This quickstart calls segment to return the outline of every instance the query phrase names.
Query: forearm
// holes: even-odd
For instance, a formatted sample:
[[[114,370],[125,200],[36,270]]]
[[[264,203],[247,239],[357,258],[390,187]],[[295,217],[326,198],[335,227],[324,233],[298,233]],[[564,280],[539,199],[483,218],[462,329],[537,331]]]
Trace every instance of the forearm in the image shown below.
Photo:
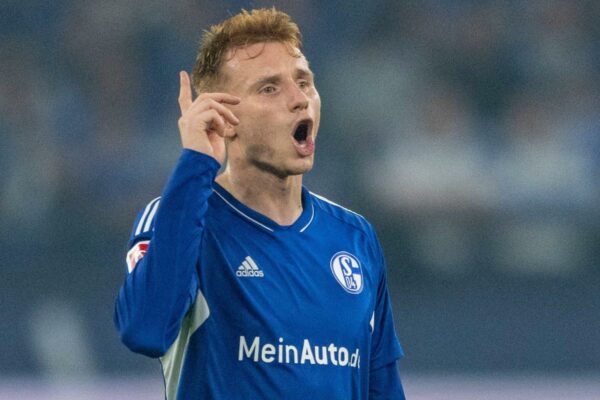
[[[199,254],[208,199],[212,193],[212,183],[220,166],[213,158],[190,150],[184,150],[174,171],[165,187],[154,222],[154,227],[147,252],[128,276],[119,292],[115,312],[115,321],[124,342],[131,350],[155,357],[162,356],[177,336],[182,318],[193,300],[196,288],[195,270]]]

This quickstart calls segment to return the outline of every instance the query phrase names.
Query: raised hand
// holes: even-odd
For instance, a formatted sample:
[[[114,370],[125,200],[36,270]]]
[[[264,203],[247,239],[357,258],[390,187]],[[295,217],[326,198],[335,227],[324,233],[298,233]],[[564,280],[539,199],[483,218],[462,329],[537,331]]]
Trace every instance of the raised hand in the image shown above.
[[[225,148],[224,137],[232,125],[237,125],[240,120],[223,104],[237,105],[241,99],[226,93],[203,93],[193,101],[191,83],[188,73],[183,70],[180,74],[180,84],[179,103],[181,111],[181,116],[178,122],[182,146],[211,156],[223,164],[225,157]]]

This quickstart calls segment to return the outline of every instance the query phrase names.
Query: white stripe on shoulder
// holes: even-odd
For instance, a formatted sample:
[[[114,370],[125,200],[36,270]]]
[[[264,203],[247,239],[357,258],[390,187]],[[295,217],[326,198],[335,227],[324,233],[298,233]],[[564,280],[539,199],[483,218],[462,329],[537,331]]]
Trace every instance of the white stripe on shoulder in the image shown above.
[[[145,224],[144,227],[143,231],[146,232],[150,230],[151,224],[156,213],[160,203],[160,199],[158,199],[155,203],[150,214],[149,214]]]
[[[360,217],[363,218],[362,215],[359,214],[336,203],[320,195],[310,192],[311,194],[319,199],[332,205],[336,207],[340,208],[344,210]]]
[[[135,232],[135,236],[139,235],[142,231],[143,225],[144,227],[144,222],[154,203],[160,199],[160,197],[157,197],[149,202],[144,211],[139,221]]]

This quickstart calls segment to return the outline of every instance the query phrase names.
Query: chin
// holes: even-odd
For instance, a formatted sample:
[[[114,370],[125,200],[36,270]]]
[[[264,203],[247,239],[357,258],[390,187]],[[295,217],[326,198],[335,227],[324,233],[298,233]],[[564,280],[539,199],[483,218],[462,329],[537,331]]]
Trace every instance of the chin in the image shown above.
[[[274,163],[265,162],[256,160],[250,163],[253,165],[259,170],[272,174],[282,179],[286,178],[290,176],[295,176],[304,174],[308,172],[312,169],[313,165],[313,161],[311,157],[310,161],[309,159],[297,160],[291,163],[286,163],[282,165],[278,165]]]
[[[314,161],[311,157],[310,159],[306,159],[300,160],[301,162],[296,165],[292,166],[289,170],[290,171],[289,175],[300,175],[304,174],[308,172],[313,168]]]

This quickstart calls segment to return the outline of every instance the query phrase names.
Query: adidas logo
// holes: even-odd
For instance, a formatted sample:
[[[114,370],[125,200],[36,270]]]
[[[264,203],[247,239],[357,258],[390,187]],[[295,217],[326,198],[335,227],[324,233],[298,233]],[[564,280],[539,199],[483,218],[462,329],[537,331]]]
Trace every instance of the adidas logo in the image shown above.
[[[260,277],[260,278],[264,277],[264,272],[259,268],[251,257],[247,256],[242,263],[238,268],[236,272],[236,276],[241,277]]]

